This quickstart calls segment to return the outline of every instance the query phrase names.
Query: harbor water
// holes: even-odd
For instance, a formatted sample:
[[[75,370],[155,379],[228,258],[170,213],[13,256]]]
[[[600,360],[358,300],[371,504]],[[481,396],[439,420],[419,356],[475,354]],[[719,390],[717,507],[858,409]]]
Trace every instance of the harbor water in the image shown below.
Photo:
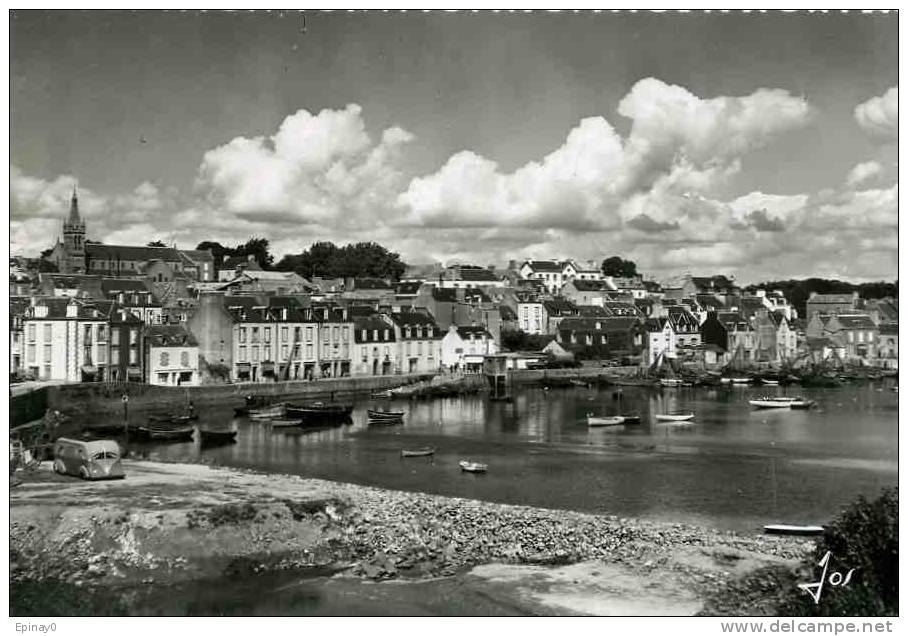
[[[164,461],[197,461],[389,488],[508,503],[695,524],[754,533],[767,523],[823,524],[859,495],[875,496],[882,487],[897,484],[898,398],[890,382],[873,382],[833,388],[723,386],[715,388],[585,387],[559,388],[526,387],[515,390],[513,402],[490,401],[487,394],[427,400],[362,400],[356,403],[351,423],[323,430],[273,428],[266,422],[233,416],[232,405],[203,412],[199,424],[236,427],[235,444],[203,449],[197,442],[133,445],[133,450]],[[802,395],[817,402],[812,410],[755,409],[747,402],[758,395]],[[606,415],[639,412],[641,424],[589,429],[586,414]],[[405,412],[403,425],[369,427],[365,410],[370,408]],[[655,414],[680,410],[693,411],[697,417],[686,423],[656,422]],[[484,474],[461,473],[457,463],[464,459],[487,463],[490,469]],[[401,449],[436,448],[433,457],[400,458]]]

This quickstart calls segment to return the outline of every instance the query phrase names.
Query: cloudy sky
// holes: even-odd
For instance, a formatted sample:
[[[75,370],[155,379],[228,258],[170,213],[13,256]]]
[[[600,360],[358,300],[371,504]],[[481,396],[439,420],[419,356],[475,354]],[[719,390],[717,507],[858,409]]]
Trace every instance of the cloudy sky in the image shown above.
[[[206,239],[232,244],[256,235],[268,238],[277,254],[300,251],[316,240],[382,242],[413,263],[452,259],[497,264],[524,257],[598,259],[615,253],[634,259],[645,272],[732,273],[746,281],[813,275],[886,280],[897,276],[897,17],[882,15],[561,14],[139,13],[25,12],[11,15],[11,251],[35,255],[55,241],[75,181],[91,239],[140,245],[156,238],[188,248]]]

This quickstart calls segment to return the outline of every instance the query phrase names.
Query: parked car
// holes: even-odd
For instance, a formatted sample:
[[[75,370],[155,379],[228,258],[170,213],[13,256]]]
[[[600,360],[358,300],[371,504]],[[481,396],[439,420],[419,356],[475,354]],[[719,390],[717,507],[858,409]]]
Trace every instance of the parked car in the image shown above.
[[[54,445],[54,459],[53,468],[56,473],[77,476],[87,480],[110,479],[124,478],[125,474],[122,466],[120,448],[116,441],[110,440],[77,440],[65,438],[59,438]]]

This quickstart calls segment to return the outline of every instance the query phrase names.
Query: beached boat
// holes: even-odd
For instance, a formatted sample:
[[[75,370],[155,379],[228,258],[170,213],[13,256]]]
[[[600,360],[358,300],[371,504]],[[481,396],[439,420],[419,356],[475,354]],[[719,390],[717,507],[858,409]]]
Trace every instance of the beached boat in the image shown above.
[[[657,421],[687,421],[692,420],[696,415],[692,412],[672,412],[674,413],[658,414],[655,417]]]
[[[810,408],[813,402],[802,397],[772,396],[762,396],[749,401],[749,404],[758,408],[764,409],[775,408],[786,408],[803,409]]]
[[[595,417],[588,414],[587,419],[588,426],[592,427],[613,426],[622,425],[625,421],[624,417],[620,416]]]
[[[434,455],[435,451],[435,448],[426,447],[426,448],[415,450],[400,450],[401,457],[421,457]]]
[[[221,429],[215,429],[203,428],[199,427],[199,436],[202,444],[228,443],[236,440],[237,430]]]
[[[383,411],[367,410],[367,415],[368,419],[381,421],[386,420],[402,420],[406,412],[397,412]]]
[[[487,472],[488,468],[487,464],[463,460],[458,463],[462,471],[466,472],[481,473]]]
[[[798,525],[776,524],[764,525],[764,532],[768,534],[783,535],[810,536],[822,535],[824,532],[824,527],[817,525]]]

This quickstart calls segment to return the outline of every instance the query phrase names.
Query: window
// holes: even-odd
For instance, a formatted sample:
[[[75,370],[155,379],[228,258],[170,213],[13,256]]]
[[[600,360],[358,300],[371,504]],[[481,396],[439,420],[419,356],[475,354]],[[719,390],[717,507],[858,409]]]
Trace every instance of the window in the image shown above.
[[[98,327],[97,339],[99,342],[107,340],[107,330],[106,325],[100,324]]]
[[[119,365],[120,361],[119,352],[119,348],[111,348],[110,355],[110,365]],[[115,333],[117,332],[112,332]],[[114,379],[116,378],[111,378]]]
[[[860,331],[861,332],[857,332],[857,340],[859,343],[863,343],[864,341],[864,332]]]
[[[247,347],[243,345],[239,347],[238,353],[238,357],[240,362],[246,362],[247,360]]]
[[[129,354],[129,363],[130,365],[134,365],[138,364],[138,351],[135,349],[130,349]]]
[[[423,345],[422,341],[417,341],[417,353],[420,357],[423,353]]]
[[[50,341],[52,337],[52,325],[49,323],[45,323],[43,326],[43,338],[45,342]],[[90,339],[90,330],[89,332],[89,341]],[[89,331],[91,326],[88,326]]]
[[[84,343],[90,345],[92,341],[92,325],[87,323],[84,327]],[[45,325],[45,339],[49,339],[49,325]]]
[[[339,340],[339,327],[335,326],[332,330],[332,338],[335,342]]]
[[[307,347],[307,359],[313,359],[314,357],[313,344],[308,342]]]
[[[50,344],[44,344],[44,363],[50,363],[52,354],[52,348]],[[90,354],[90,350],[88,350]]]
[[[361,339],[364,341],[368,340],[367,339],[367,330],[365,329],[363,329],[361,333]]]
[[[350,338],[350,327],[348,326],[344,326],[342,332],[342,337],[345,342],[349,342]]]
[[[873,332],[867,332],[867,342],[873,342]]]
[[[411,348],[411,341],[407,340],[409,341],[406,341],[406,353],[407,357],[411,356],[412,351]]]
[[[378,330],[373,330],[373,340],[376,341],[378,340]]]
[[[120,329],[111,329],[111,345],[120,345]]]
[[[27,331],[28,335],[28,341],[33,343],[36,339],[36,325],[33,323],[29,323]]]
[[[269,327],[265,327],[264,330],[264,342],[266,343],[270,343],[271,341],[271,328]]]
[[[99,364],[106,364],[107,360],[106,352],[106,344],[97,344],[97,360]]]
[[[158,382],[162,384],[166,384],[168,380],[168,373],[159,373],[157,374],[158,380]]]
[[[281,348],[281,360],[285,360],[288,358],[288,354],[289,350],[287,345],[282,345]]]
[[[169,365],[169,353],[165,351],[160,353],[160,366],[165,367]]]
[[[385,329],[383,335],[384,340],[387,341],[389,340],[389,330],[387,329]]]
[[[361,355],[362,361],[366,362],[368,359],[368,351],[367,347],[363,346],[362,348],[361,346]]]
[[[129,335],[130,341],[129,339],[130,345],[134,345],[137,344],[138,337],[138,333],[137,329],[130,329]]]
[[[182,367],[188,367],[189,365],[189,352],[187,351],[183,351],[180,355],[180,362]]]
[[[252,327],[251,332],[251,342],[256,345],[259,341],[259,328],[257,327]]]
[[[239,342],[241,343],[245,343],[247,334],[246,333],[246,328],[244,327],[240,327],[239,330]]]
[[[311,342],[313,338],[313,328],[311,327],[307,327],[306,330],[306,338],[307,342]]]
[[[259,360],[259,348],[257,347],[252,347],[252,361],[254,362],[258,362]]]
[[[294,342],[297,342],[301,340],[302,328],[297,326],[298,327],[294,327]]]

